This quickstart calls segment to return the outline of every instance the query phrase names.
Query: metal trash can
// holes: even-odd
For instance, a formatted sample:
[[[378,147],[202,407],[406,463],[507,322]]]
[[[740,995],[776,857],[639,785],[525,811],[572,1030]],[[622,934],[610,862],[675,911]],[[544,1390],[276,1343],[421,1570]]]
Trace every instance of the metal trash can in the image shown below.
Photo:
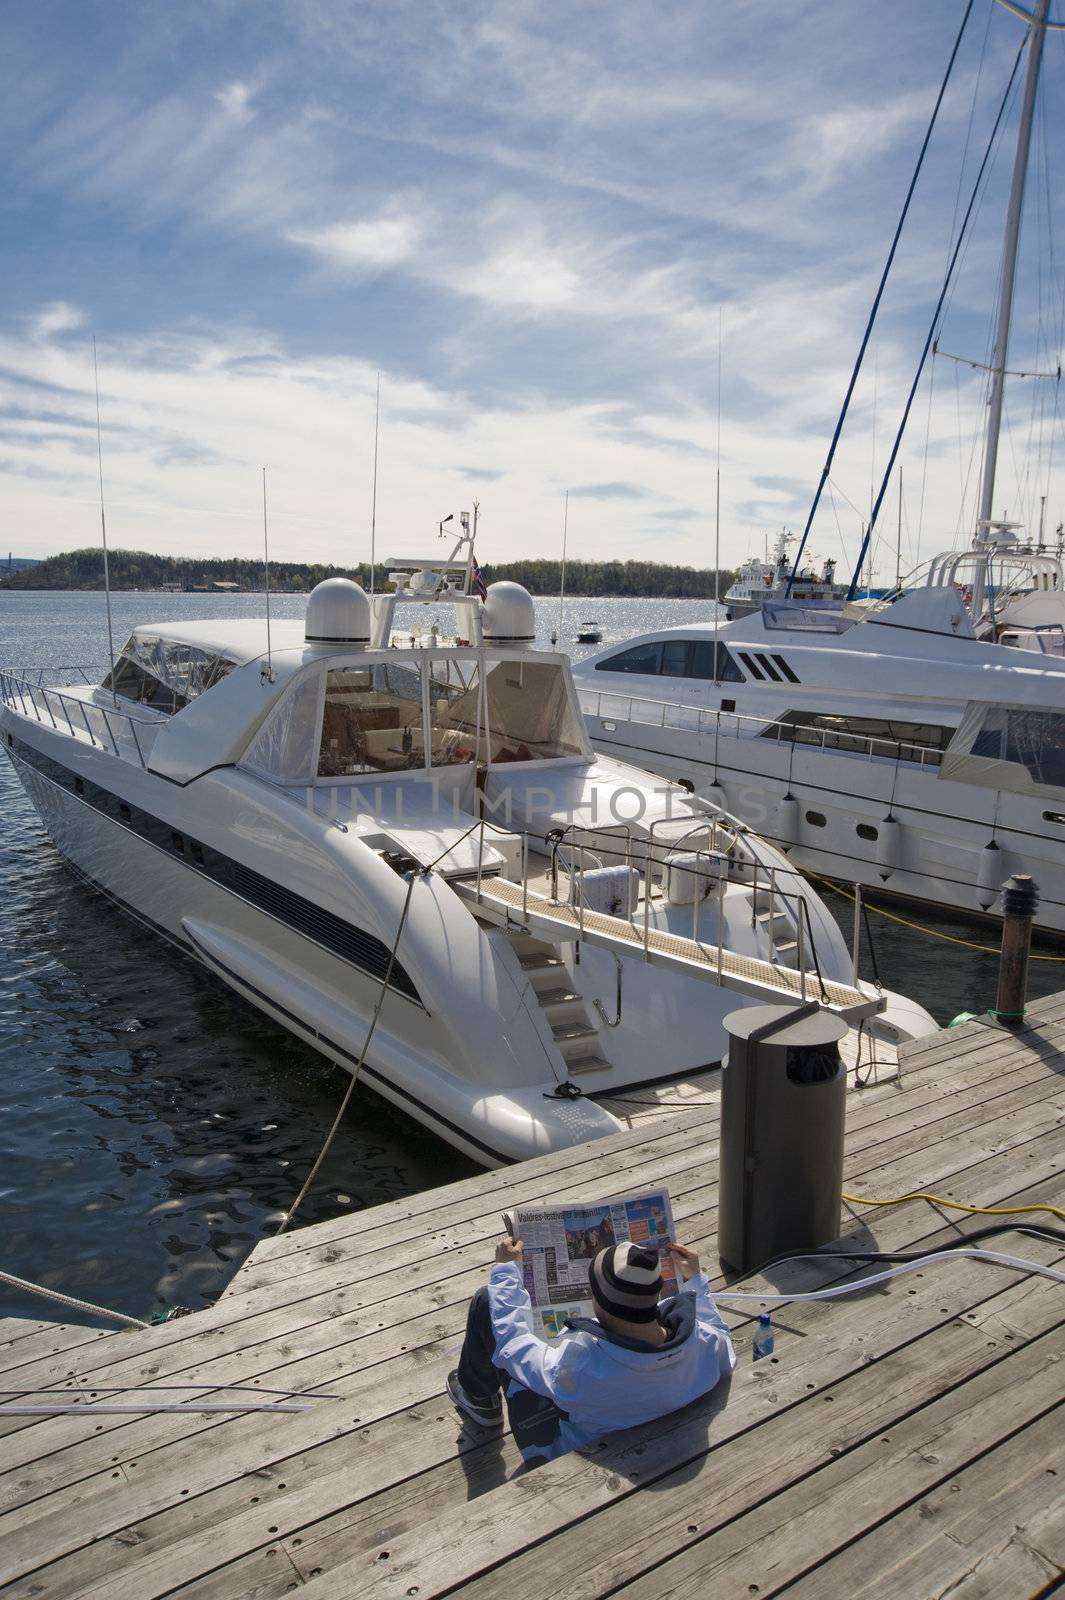
[[[724,1019],[730,1045],[723,1076],[720,1118],[719,1199],[719,1253],[723,1262],[737,1271],[748,1271],[787,1251],[818,1247],[839,1237],[843,1168],[846,1074],[837,1045],[848,1029],[843,1020],[812,1003],[804,1006],[763,1005],[735,1010]]]

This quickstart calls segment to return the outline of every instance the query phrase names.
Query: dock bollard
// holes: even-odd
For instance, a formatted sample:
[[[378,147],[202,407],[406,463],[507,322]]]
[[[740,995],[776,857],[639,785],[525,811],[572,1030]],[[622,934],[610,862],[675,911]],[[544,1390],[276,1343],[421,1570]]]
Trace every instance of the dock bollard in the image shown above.
[[[1023,1022],[1033,918],[1039,900],[1037,887],[1029,874],[1013,874],[1003,886],[1004,910],[996,1005],[990,1015],[1010,1026],[1018,1026]]]
[[[782,1253],[821,1246],[838,1238],[840,1230],[846,1088],[846,1073],[837,1047],[848,1028],[840,1018],[812,1003],[803,1006],[761,1005],[735,1010],[724,1019],[730,1045],[721,1084],[718,1254],[727,1266],[746,1273]]]

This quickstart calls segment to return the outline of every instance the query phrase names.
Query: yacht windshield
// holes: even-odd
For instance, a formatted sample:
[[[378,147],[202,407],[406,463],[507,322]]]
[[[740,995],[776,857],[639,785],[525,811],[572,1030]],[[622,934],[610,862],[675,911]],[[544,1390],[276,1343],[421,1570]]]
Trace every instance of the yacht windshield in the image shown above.
[[[417,669],[402,665],[384,664],[328,671],[326,680],[317,775],[324,777],[407,770],[425,764],[420,675]]]
[[[175,713],[226,676],[237,664],[234,660],[179,641],[134,633],[123,647],[113,669],[103,681],[103,687],[122,697],[167,713]]]
[[[492,764],[539,759],[554,759],[583,754],[584,747],[578,718],[571,705],[565,672],[558,663],[523,659],[486,662],[486,700]]]

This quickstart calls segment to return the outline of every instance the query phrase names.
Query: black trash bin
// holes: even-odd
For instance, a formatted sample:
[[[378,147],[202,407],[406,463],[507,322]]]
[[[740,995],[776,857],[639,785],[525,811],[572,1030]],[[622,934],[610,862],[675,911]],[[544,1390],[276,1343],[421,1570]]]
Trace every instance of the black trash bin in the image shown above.
[[[848,1029],[842,1019],[812,1004],[802,1006],[760,1005],[734,1011],[724,1019],[730,1045],[723,1077],[720,1120],[719,1211],[719,1254],[725,1265],[746,1272],[787,1251],[817,1247],[838,1238],[840,1231],[846,1087],[846,1074],[837,1045]]]

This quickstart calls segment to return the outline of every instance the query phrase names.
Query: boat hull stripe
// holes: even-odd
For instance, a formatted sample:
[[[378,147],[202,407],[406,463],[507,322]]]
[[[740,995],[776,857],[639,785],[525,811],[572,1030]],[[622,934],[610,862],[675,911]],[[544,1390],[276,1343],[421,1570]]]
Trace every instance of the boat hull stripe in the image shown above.
[[[76,774],[60,762],[9,734],[9,753],[120,826],[340,958],[377,980],[383,980],[389,968],[390,948],[370,934],[219,851],[195,839],[89,779]],[[420,997],[408,973],[397,960],[392,966],[389,988],[421,1005]]]

